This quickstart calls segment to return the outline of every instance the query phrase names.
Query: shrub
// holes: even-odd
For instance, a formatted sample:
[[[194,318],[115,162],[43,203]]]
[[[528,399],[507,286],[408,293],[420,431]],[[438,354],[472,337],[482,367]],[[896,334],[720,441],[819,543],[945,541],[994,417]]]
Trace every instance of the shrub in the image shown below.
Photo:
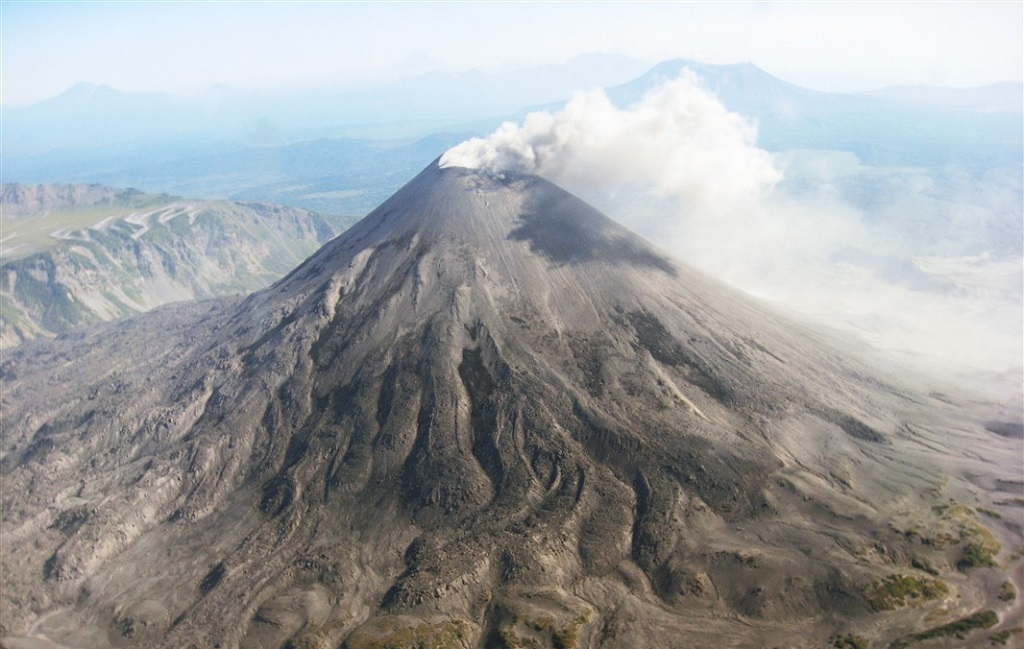
[[[1010,602],[1015,600],[1017,596],[1017,590],[1012,582],[1007,580],[1002,583],[998,597],[999,601]]]
[[[978,567],[987,567],[996,566],[995,553],[990,545],[977,541],[973,541],[965,545],[962,557],[958,563],[958,568],[963,569]]]
[[[942,580],[921,578],[896,574],[891,574],[868,590],[866,594],[873,609],[877,611],[894,610],[912,603],[934,600],[948,594],[948,586]]]

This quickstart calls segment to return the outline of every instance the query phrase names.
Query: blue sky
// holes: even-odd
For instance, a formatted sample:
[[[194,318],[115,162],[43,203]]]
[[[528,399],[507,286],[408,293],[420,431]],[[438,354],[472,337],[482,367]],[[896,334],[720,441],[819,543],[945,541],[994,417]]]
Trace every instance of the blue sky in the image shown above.
[[[857,91],[899,84],[969,86],[1022,78],[1022,2],[964,3],[540,3],[134,2],[53,2],[2,0],[2,103],[15,106],[54,96],[79,81],[107,84],[125,91],[195,92],[219,83],[237,87],[310,87],[370,79],[411,54],[421,54],[455,69],[488,68],[510,63],[560,62],[582,53],[611,52],[631,55],[651,62],[678,57],[721,63],[750,61],[787,80],[820,90]]]

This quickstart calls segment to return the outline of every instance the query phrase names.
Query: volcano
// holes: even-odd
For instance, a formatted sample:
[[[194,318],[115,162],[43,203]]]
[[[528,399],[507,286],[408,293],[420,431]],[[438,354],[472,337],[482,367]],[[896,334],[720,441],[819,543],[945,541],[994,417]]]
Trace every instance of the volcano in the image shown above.
[[[1020,415],[954,395],[922,392],[853,359],[840,342],[787,321],[768,308],[684,266],[553,184],[532,175],[488,174],[434,163],[359,223],[270,288],[246,297],[177,305],[85,334],[27,345],[4,360],[2,616],[4,647],[346,647],[812,647],[912,641],[949,623],[1009,629],[1020,612],[1022,496]]]

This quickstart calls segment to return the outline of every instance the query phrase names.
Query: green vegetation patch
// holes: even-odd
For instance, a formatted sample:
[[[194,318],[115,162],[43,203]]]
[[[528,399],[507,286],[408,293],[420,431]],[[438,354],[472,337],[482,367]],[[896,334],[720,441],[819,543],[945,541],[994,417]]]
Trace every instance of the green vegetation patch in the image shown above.
[[[999,622],[998,614],[991,610],[984,610],[945,625],[933,628],[926,631],[905,637],[890,645],[890,649],[902,649],[914,643],[936,638],[953,637],[960,639],[966,638],[967,634],[977,629],[990,628]]]
[[[942,580],[923,578],[898,574],[892,574],[868,588],[866,595],[872,608],[877,611],[894,610],[909,605],[941,598],[949,592],[948,587]]]
[[[343,645],[345,649],[466,649],[476,644],[470,640],[473,635],[473,625],[466,621],[456,619],[431,622],[396,616],[389,616],[376,619],[354,631]]]
[[[4,239],[0,260],[4,263],[49,250],[59,245],[61,240],[52,236],[54,232],[72,233],[86,229],[108,218],[119,220],[138,210],[149,208],[155,209],[171,204],[177,199],[163,195],[140,194],[117,204],[96,205],[84,206],[80,208],[68,208],[32,215],[25,215],[0,219],[3,227]]]
[[[578,649],[580,645],[580,632],[590,622],[593,614],[591,608],[577,600],[549,592],[522,594],[519,599],[505,603],[507,616],[496,631],[502,649]]]
[[[556,649],[576,649],[578,640],[578,634],[581,627],[588,623],[591,617],[591,610],[585,609],[565,626],[556,630],[553,635],[553,642]]]
[[[519,636],[514,630],[507,628],[503,628],[498,631],[498,635],[501,649],[543,649],[542,645],[535,638]]]
[[[939,548],[951,545],[964,545],[956,567],[962,570],[978,567],[998,566],[997,557],[1002,547],[990,530],[978,521],[978,513],[996,519],[1000,518],[999,513],[982,507],[972,508],[964,504],[950,501],[951,503],[935,506],[932,511],[939,516],[938,524],[926,534],[915,528],[903,533],[910,539],[918,536],[924,545]]]
[[[1011,581],[1007,580],[1001,584],[1000,591],[998,595],[998,600],[1006,602],[1011,602],[1015,600],[1017,596],[1017,589]]]
[[[285,644],[283,649],[332,649],[337,645],[330,640],[331,633],[346,626],[347,618],[333,621],[323,625],[309,625],[305,627],[294,637]]]
[[[848,634],[844,636],[836,636],[832,638],[832,644],[831,646],[837,649],[869,649],[870,645],[868,641],[863,637],[851,634]]]
[[[997,566],[996,555],[1000,548],[999,542],[987,543],[983,540],[973,541],[965,545],[962,556],[957,565],[961,569],[967,569],[977,567],[990,567]]]
[[[1024,633],[1024,627],[1020,626],[1016,626],[996,633],[990,636],[990,644],[994,646],[1005,646],[1012,636]]]
[[[7,324],[14,326],[24,325],[25,315],[20,307],[15,304],[7,295],[0,294],[0,318]]]

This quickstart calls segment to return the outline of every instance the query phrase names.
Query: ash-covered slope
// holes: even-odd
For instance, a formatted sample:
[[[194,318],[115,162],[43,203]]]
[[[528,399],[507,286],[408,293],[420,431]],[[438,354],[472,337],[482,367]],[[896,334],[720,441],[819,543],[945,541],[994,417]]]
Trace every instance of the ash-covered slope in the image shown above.
[[[76,646],[216,647],[588,647],[821,646],[834,634],[853,633],[885,641],[995,605],[1002,580],[1019,581],[1020,558],[1000,548],[1020,546],[1017,420],[986,430],[979,409],[894,389],[838,356],[834,348],[723,287],[677,264],[577,199],[535,176],[494,177],[432,165],[375,211],[271,288],[239,301],[202,302],[182,311],[161,310],[97,334],[21,349],[3,364],[3,621],[6,647],[29,646],[26,635]],[[1003,518],[978,519],[976,504]],[[987,559],[1004,567],[970,567]]]

